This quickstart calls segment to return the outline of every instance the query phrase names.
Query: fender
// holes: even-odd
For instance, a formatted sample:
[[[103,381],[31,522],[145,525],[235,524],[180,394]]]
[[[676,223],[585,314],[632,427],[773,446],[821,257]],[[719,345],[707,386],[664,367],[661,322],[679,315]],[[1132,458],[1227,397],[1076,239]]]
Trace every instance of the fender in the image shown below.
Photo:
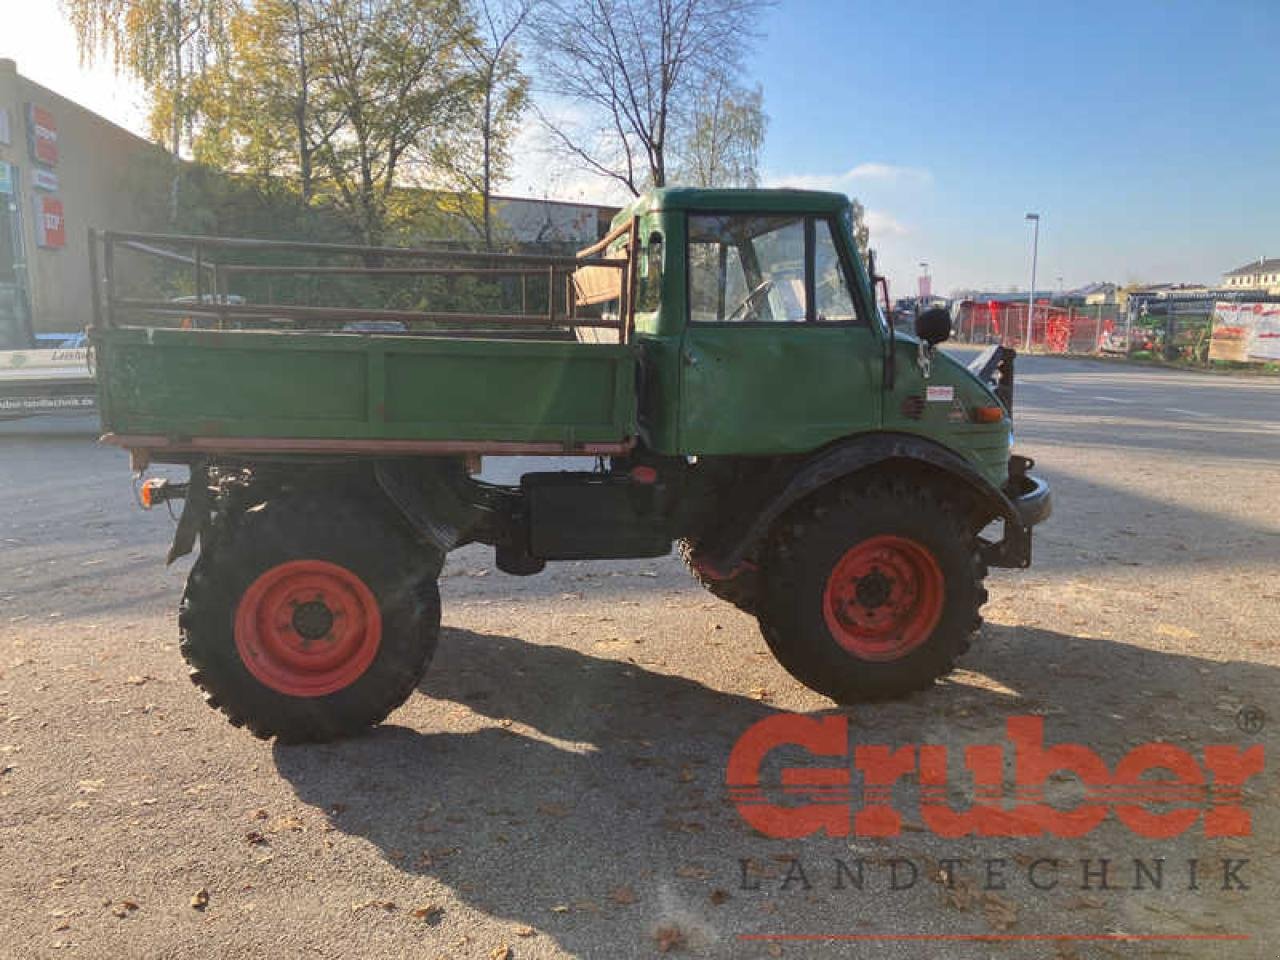
[[[419,536],[443,555],[469,540],[484,518],[484,511],[463,494],[464,489],[473,485],[467,475],[463,463],[455,458],[420,458],[412,459],[379,460],[374,463],[374,473],[380,488]]]
[[[819,450],[804,459],[782,483],[755,495],[750,513],[734,511],[701,546],[702,562],[708,571],[726,578],[741,565],[755,544],[761,540],[775,520],[792,505],[811,493],[837,480],[889,460],[913,460],[941,469],[966,487],[998,517],[1004,519],[1009,530],[1022,530],[1024,525],[1014,504],[1002,490],[994,486],[960,455],[937,443],[911,434],[880,432],[849,437]],[[751,520],[744,524],[740,520],[745,513]]]
[[[494,511],[491,504],[476,502],[487,492],[482,485],[470,481],[461,462],[451,458],[380,459],[373,464],[373,475],[381,492],[425,544],[433,548],[440,557],[478,535],[488,535]],[[190,482],[186,486],[185,502],[166,561],[168,565],[193,551],[197,539],[207,528],[213,503],[209,489],[209,463],[198,459],[190,465]],[[469,488],[479,491],[479,495],[466,496]],[[306,467],[306,460],[298,460],[297,468]]]

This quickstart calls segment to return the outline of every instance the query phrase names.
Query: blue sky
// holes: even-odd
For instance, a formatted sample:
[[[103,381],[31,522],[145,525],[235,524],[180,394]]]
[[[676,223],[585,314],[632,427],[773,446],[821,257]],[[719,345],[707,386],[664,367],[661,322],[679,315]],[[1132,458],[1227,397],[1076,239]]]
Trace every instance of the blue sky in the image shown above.
[[[938,2],[792,2],[772,11],[755,62],[772,119],[763,164],[770,180],[831,186],[860,196],[872,214],[873,240],[900,291],[920,260],[929,260],[937,289],[974,285],[1028,285],[1031,209],[1042,213],[1039,286],[1105,280],[1207,280],[1260,254],[1280,256],[1280,2]]]
[[[1258,255],[1280,256],[1280,0],[1057,2],[839,2],[835,0],[783,0],[764,17],[760,41],[743,80],[762,82],[771,121],[762,164],[767,183],[829,187],[859,196],[869,210],[873,240],[895,290],[904,292],[925,259],[941,292],[964,286],[1026,287],[1030,275],[1028,209],[1042,213],[1039,288],[1101,280],[1207,280]],[[55,0],[1,0],[0,56],[13,57],[26,75],[139,132],[145,132],[145,105],[137,86],[104,68],[82,69]],[[536,150],[529,149],[508,190],[569,199],[607,195],[607,189],[576,172],[554,170]]]

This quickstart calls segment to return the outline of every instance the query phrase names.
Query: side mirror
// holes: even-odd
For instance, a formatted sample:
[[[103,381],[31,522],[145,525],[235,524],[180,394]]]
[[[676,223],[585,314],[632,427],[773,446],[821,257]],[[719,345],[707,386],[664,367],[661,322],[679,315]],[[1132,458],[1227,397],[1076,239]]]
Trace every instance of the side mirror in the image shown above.
[[[917,315],[915,323],[915,333],[918,338],[932,347],[948,339],[951,334],[951,319],[949,311],[942,307],[933,307]]]

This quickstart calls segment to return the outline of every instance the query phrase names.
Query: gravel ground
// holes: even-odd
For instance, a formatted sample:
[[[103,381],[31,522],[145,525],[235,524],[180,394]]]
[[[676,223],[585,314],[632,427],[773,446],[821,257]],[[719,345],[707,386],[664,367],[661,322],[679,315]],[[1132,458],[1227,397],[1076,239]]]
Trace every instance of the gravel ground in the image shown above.
[[[725,792],[725,764],[735,739],[754,722],[781,710],[848,717],[855,743],[947,746],[958,786],[965,745],[1003,742],[1009,716],[1042,716],[1048,741],[1085,743],[1113,765],[1135,745],[1164,740],[1200,755],[1207,744],[1274,746],[1280,623],[1280,382],[1034,357],[1019,361],[1018,442],[1055,486],[1056,516],[1039,532],[1032,570],[993,572],[983,634],[954,677],[910,701],[838,711],[791,680],[769,657],[753,620],[697,589],[676,559],[561,564],[534,578],[506,578],[478,547],[451,556],[442,579],[445,625],[438,657],[421,689],[374,734],[338,744],[295,748],[257,741],[202,705],[176,649],[175,607],[190,560],[164,568],[170,519],[134,510],[125,456],[95,445],[83,422],[28,421],[0,427],[0,956],[21,957],[649,957],[663,954],[722,957],[1276,957],[1278,779],[1270,767],[1244,787],[1253,836],[1208,838],[1200,823],[1170,840],[1141,838],[1112,818],[1088,836],[942,839],[920,826],[913,787],[898,786],[907,822],[900,836],[771,840],[748,828]],[[1133,859],[1165,858],[1163,890],[1135,889]],[[1059,859],[1055,889],[1033,886],[1031,864]],[[836,862],[864,863],[864,888],[837,884]],[[1110,890],[1083,874],[1108,858]],[[1052,798],[1069,802],[1076,780],[1051,782]],[[948,887],[938,863],[960,857]],[[1238,884],[1223,876],[1223,858],[1237,862]],[[1187,859],[1198,859],[1196,890],[1189,890]]]

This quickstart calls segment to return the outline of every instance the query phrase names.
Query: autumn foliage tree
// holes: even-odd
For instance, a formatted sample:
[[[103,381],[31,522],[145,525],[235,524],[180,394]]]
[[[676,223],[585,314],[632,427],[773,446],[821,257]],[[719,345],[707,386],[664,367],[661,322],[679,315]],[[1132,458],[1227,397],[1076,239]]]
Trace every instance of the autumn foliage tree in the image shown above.
[[[176,156],[181,155],[185,140],[189,142],[200,108],[199,87],[202,77],[225,47],[227,26],[236,8],[237,0],[60,0],[76,34],[82,59],[89,62],[105,58],[140,79],[152,101],[152,133]]]
[[[140,78],[151,97],[153,129],[168,125],[167,143],[173,153],[254,180],[267,192],[291,191],[304,204],[334,209],[347,221],[352,235],[371,245],[382,244],[394,228],[414,219],[430,201],[419,188],[463,189],[483,197],[481,235],[492,240],[489,196],[509,163],[508,148],[526,101],[526,84],[518,64],[517,39],[532,0],[480,0],[474,11],[461,0],[62,0],[87,58],[110,55],[117,64]]]
[[[60,0],[77,36],[82,61],[91,62],[104,58],[139,78],[152,102],[151,123],[153,136],[167,147],[174,159],[171,179],[169,220],[175,221],[178,215],[183,145],[192,139],[196,119],[201,112],[200,91],[203,77],[226,43],[226,29],[237,0]]]
[[[211,75],[205,122],[195,144],[199,158],[220,167],[291,179],[305,200],[329,203],[344,214],[356,236],[372,246],[385,242],[390,225],[411,207],[403,188],[431,186],[434,174],[432,159],[477,121],[481,85],[465,54],[476,41],[474,24],[459,0],[260,0],[236,14],[229,32],[229,54]]]

